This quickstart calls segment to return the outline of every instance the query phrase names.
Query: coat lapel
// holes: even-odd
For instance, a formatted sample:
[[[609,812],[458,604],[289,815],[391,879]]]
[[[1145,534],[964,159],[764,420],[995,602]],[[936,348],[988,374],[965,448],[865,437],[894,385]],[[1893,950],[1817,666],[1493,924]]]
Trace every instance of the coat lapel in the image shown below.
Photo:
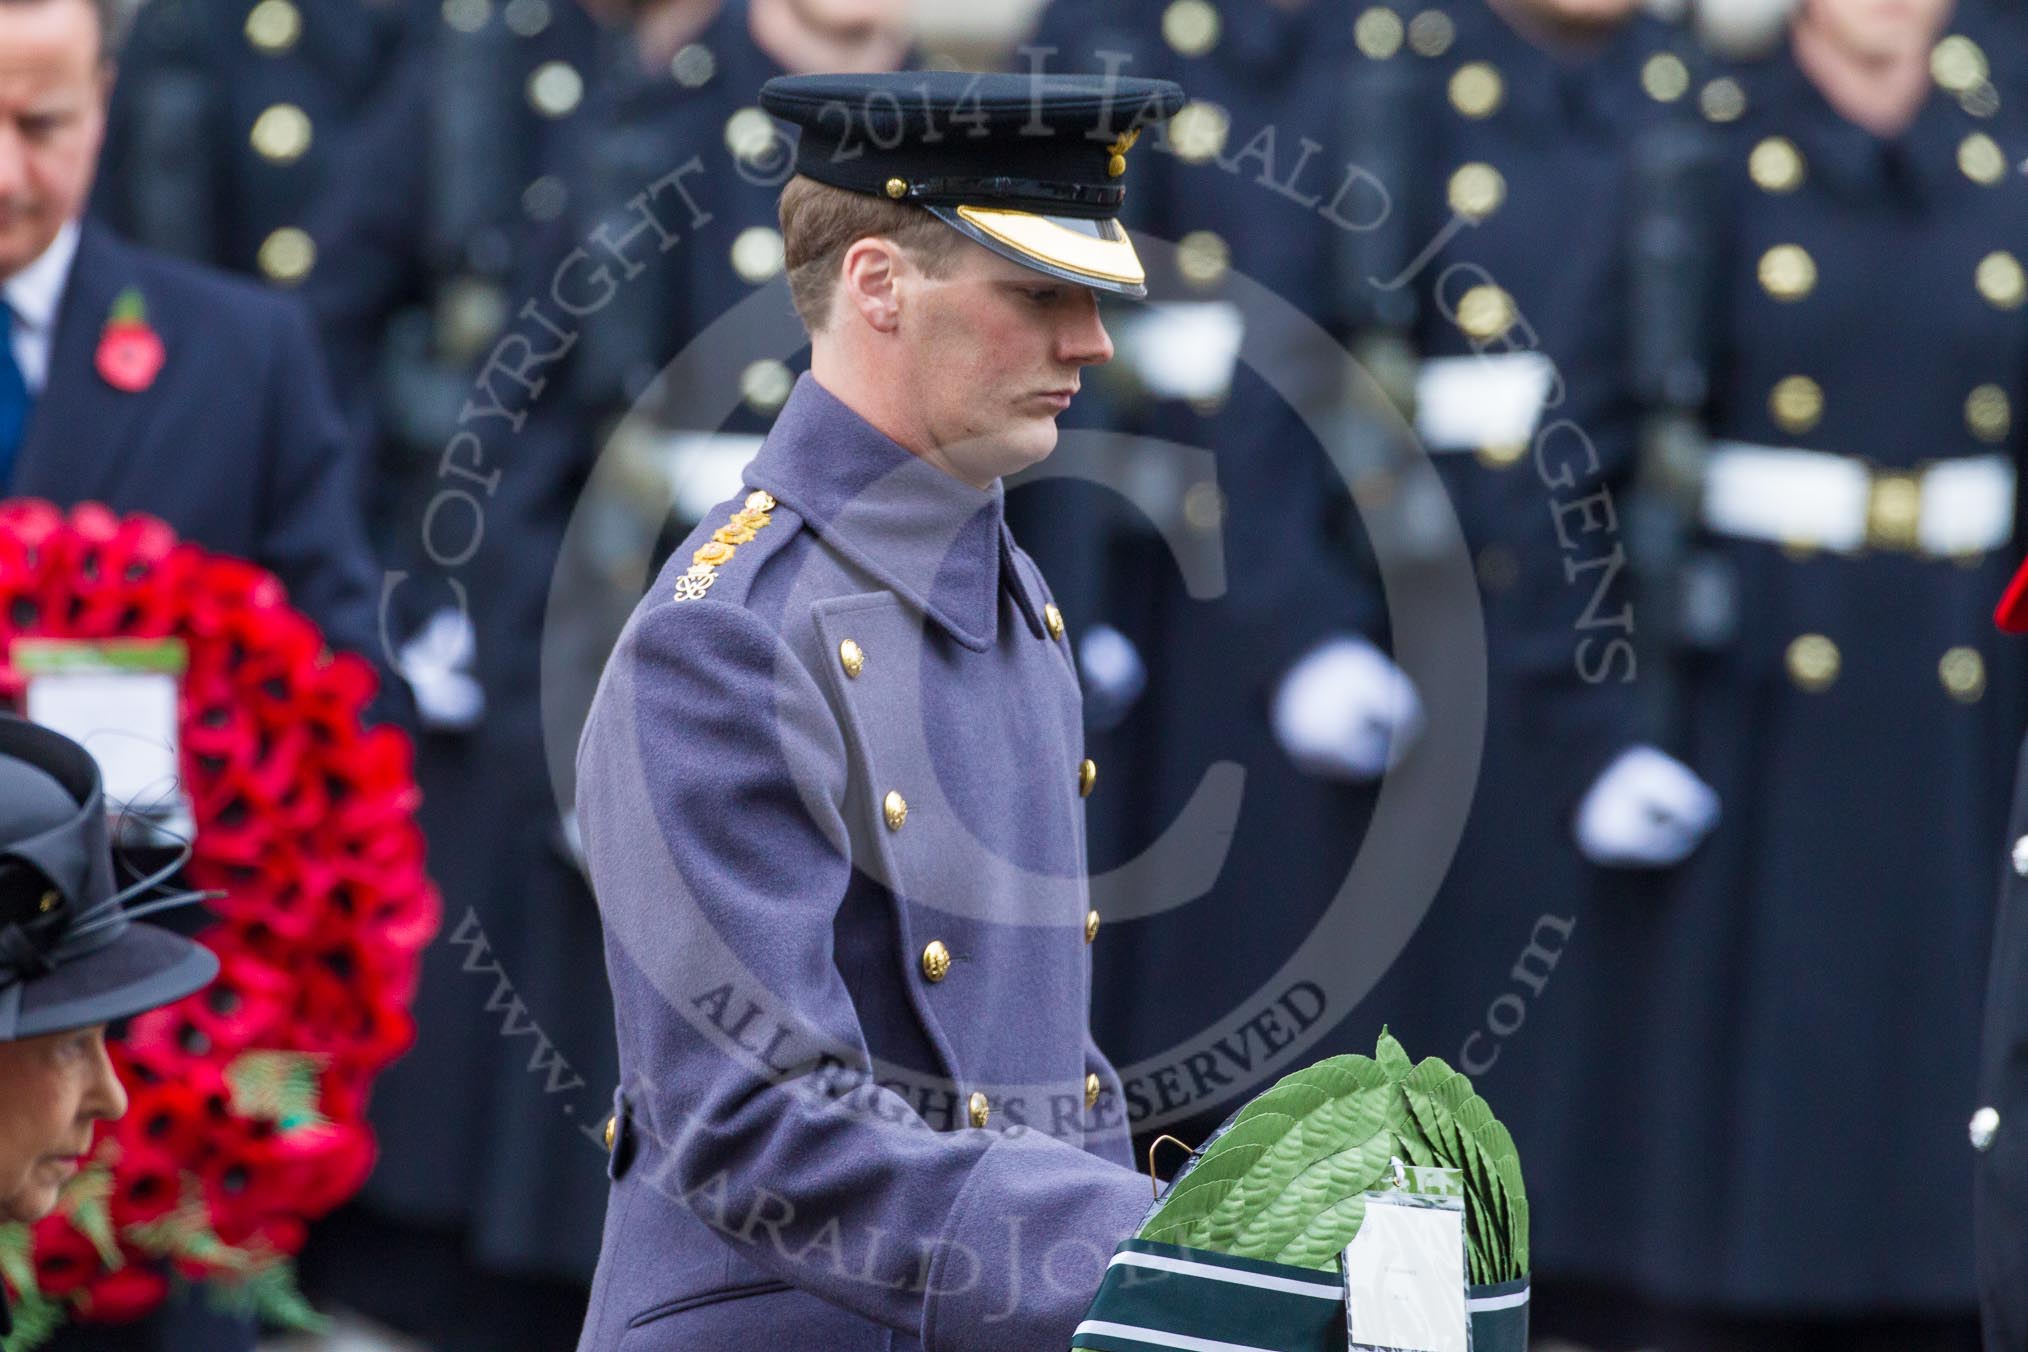
[[[160,304],[150,304],[148,320],[162,335],[169,357],[153,386],[133,394],[118,390],[101,378],[94,364],[98,342],[117,295],[131,285],[148,294],[142,273],[144,260],[96,223],[84,222],[77,253],[58,313],[47,380],[31,416],[8,495],[44,497],[64,504],[102,499],[114,489],[122,466],[135,449],[138,415],[156,399],[163,380],[171,376],[177,349]]]

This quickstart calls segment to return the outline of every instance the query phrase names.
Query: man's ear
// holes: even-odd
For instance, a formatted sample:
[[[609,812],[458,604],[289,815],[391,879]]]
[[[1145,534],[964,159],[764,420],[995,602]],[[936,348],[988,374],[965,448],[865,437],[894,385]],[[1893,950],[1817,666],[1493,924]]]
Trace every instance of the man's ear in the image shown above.
[[[899,327],[901,306],[898,282],[904,265],[899,246],[887,238],[869,236],[855,241],[847,248],[842,264],[840,288],[844,299],[863,321],[879,333],[892,333]]]

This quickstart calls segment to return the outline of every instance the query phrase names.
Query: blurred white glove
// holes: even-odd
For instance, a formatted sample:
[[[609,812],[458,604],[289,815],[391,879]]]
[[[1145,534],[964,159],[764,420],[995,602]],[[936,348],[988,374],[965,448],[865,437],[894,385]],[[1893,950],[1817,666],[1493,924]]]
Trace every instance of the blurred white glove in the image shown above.
[[[1579,806],[1574,833],[1581,851],[1589,861],[1604,867],[1669,867],[1684,861],[1718,822],[1720,814],[1719,796],[1685,765],[1652,746],[1640,745],[1623,752],[1596,780]]]
[[[455,607],[444,607],[433,614],[428,621],[400,650],[398,670],[411,689],[421,725],[434,732],[464,732],[473,729],[483,717],[486,701],[483,689],[472,673],[477,638],[469,619]]]
[[[1399,761],[1424,725],[1424,711],[1413,683],[1384,653],[1363,638],[1340,638],[1329,641],[1298,662],[1283,679],[1272,702],[1272,723],[1280,744],[1301,769],[1317,775],[1346,780],[1371,780]]]
[[[1146,666],[1135,644],[1117,629],[1100,622],[1086,627],[1077,646],[1078,663],[1083,682],[1087,722],[1101,731],[1117,726],[1145,690],[1147,679]]]

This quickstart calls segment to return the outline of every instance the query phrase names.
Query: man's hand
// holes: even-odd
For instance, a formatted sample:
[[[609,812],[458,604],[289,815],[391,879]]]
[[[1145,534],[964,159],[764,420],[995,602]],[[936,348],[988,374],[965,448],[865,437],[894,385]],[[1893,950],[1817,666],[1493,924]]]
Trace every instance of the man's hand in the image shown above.
[[[1412,682],[1385,654],[1363,638],[1342,638],[1329,641],[1301,659],[1282,681],[1272,705],[1273,728],[1283,748],[1302,769],[1321,776],[1354,781],[1371,780],[1399,761],[1424,725],[1424,710]]]
[[[1578,808],[1574,833],[1582,854],[1596,865],[1619,868],[1661,868],[1676,865],[1688,857],[1719,820],[1720,801],[1716,793],[1685,765],[1652,746],[1640,745],[1623,752],[1595,781]]]

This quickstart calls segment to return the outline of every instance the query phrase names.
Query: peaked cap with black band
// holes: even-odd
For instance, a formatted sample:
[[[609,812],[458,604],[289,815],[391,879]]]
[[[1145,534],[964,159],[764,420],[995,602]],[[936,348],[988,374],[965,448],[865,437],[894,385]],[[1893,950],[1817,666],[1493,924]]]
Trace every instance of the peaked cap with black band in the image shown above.
[[[218,973],[218,959],[209,949],[159,927],[133,922],[138,915],[188,904],[198,893],[160,895],[129,913],[124,902],[153,892],[162,875],[116,890],[99,768],[86,750],[61,734],[14,717],[0,715],[0,1041],[20,1040],[110,1022],[165,1004],[206,986]]]
[[[1145,272],[1118,216],[1124,200],[1128,153],[1146,124],[1168,119],[1184,105],[1183,90],[1173,82],[1094,76],[907,72],[869,75],[812,75],[772,78],[760,92],[764,109],[799,129],[795,171],[839,189],[921,205],[956,230],[992,251],[1060,280],[1130,296],[1145,296]]]

